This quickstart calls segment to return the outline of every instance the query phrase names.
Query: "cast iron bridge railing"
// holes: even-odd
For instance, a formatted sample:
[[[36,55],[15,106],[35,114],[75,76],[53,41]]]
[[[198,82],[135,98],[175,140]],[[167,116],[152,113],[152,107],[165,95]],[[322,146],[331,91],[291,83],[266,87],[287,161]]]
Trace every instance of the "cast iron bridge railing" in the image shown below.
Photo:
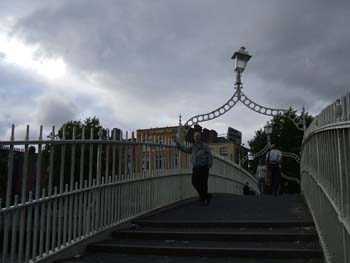
[[[1,164],[0,201],[0,252],[2,262],[37,262],[44,261],[70,247],[129,220],[159,208],[196,195],[191,185],[190,156],[178,151],[176,147],[169,139],[156,137],[145,138],[140,135],[138,139],[127,136],[118,140],[115,131],[111,137],[109,133],[103,139],[102,130],[98,139],[86,139],[85,130],[78,140],[74,130],[72,139],[66,139],[64,130],[62,139],[43,140],[42,129],[38,140],[29,140],[29,125],[24,141],[15,140],[14,136],[15,130],[13,126],[10,141],[0,141]],[[209,184],[211,192],[242,194],[243,185],[248,182],[253,189],[258,192],[258,188],[254,177],[240,167],[230,161],[216,156],[210,174]],[[52,135],[56,133],[53,127]]]
[[[150,140],[143,138],[126,137],[116,140],[116,133],[103,139],[101,133],[99,139],[76,139],[73,132],[73,139],[60,139],[42,140],[42,128],[38,140],[29,140],[29,126],[25,140],[19,141],[14,139],[14,127],[10,141],[0,141],[1,180],[0,221],[0,250],[2,262],[40,262],[98,234],[131,219],[167,205],[195,196],[190,181],[190,157],[178,151],[171,141],[154,137]],[[350,262],[350,93],[326,108],[316,118],[305,133],[302,150],[301,165],[301,188],[314,219],[325,254],[327,262],[338,263]],[[234,163],[216,156],[214,160],[209,183],[211,192],[242,194],[242,185],[248,182],[254,190],[258,191],[255,178]]]
[[[327,262],[338,263],[350,262],[350,151],[350,93],[349,93],[324,109],[315,119],[305,133],[302,147],[301,170],[301,184],[302,190],[315,222],[324,251]]]

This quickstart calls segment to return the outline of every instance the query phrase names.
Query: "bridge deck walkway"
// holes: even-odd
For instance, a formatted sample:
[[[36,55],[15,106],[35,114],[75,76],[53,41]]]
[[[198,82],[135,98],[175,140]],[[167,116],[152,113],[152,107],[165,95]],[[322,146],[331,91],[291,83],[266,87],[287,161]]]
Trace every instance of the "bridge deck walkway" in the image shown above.
[[[255,263],[274,263],[323,262],[321,250],[311,215],[301,195],[263,196],[243,196],[215,195],[209,206],[201,206],[197,200],[186,201],[172,208],[134,220],[131,228],[115,231],[110,239],[90,245],[86,253],[81,257],[67,259],[59,262],[97,262],[101,263],[110,262],[157,262],[161,263],[170,262],[213,262],[224,263],[228,262]]]
[[[286,195],[274,196],[270,195],[258,196],[245,196],[223,195],[214,196],[209,206],[201,206],[198,202],[194,201],[186,203],[177,207],[152,216],[146,217],[142,220],[159,221],[194,221],[198,222],[203,221],[215,221],[217,222],[234,221],[307,221],[312,222],[312,218],[302,196],[297,194],[292,195]]]

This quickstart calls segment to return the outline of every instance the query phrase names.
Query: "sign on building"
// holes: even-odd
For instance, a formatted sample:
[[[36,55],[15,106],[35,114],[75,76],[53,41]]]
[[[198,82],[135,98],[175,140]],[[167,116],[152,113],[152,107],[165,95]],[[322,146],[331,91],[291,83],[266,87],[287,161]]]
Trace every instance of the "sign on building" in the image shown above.
[[[227,136],[227,140],[233,142],[238,145],[240,145],[242,142],[242,133],[239,131],[231,127],[228,127]]]

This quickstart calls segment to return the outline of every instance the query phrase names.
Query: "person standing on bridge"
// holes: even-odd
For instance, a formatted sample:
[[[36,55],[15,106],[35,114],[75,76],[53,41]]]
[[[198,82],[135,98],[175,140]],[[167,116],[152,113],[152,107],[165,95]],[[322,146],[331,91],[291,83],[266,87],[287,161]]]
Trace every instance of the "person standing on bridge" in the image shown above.
[[[272,194],[274,195],[279,195],[281,176],[281,169],[282,155],[281,151],[277,149],[275,144],[271,144],[271,149],[266,156],[266,166],[269,173],[271,177],[272,189]]]
[[[267,170],[266,172],[266,167],[265,163],[263,159],[260,159],[259,164],[257,167],[256,173],[256,177],[257,179],[260,192],[261,195],[265,194],[264,193],[265,184],[266,180],[266,176]]]
[[[211,151],[208,145],[204,141],[203,143],[201,132],[197,131],[194,134],[194,142],[191,146],[187,147],[183,146],[177,141],[176,142],[177,147],[182,151],[186,153],[192,153],[192,184],[197,191],[200,197],[200,203],[205,206],[209,204],[212,195],[208,193],[208,183],[209,169],[212,167],[213,159]]]

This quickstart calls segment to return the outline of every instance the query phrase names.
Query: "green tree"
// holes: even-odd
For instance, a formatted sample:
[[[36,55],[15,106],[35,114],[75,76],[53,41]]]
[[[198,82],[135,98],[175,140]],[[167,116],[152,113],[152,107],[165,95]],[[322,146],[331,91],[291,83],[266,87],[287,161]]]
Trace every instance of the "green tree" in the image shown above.
[[[51,152],[54,151],[53,172],[53,186],[57,186],[59,190],[59,187],[61,180],[62,151],[65,156],[64,160],[63,181],[63,187],[71,182],[72,153],[75,149],[75,161],[73,177],[73,182],[79,182],[80,176],[80,162],[83,150],[84,154],[83,171],[83,179],[85,180],[89,179],[90,157],[90,145],[86,145],[87,141],[84,148],[81,147],[82,144],[75,143],[61,144],[56,144],[53,148],[53,144],[46,145],[43,151],[43,162],[46,167],[47,173],[49,173],[49,168]],[[73,132],[75,128],[75,140],[83,140],[83,128],[85,129],[84,136],[84,140],[91,140],[89,139],[97,140],[100,136],[100,131],[102,131],[102,138],[107,138],[107,129],[103,128],[98,118],[96,116],[91,118],[87,118],[83,121],[79,120],[75,120],[69,121],[61,126],[56,134],[50,133],[48,137],[50,138],[54,137],[59,140],[73,140]],[[92,150],[92,177],[96,177],[96,168],[97,144],[91,144]],[[105,151],[103,149],[102,162],[105,160]],[[65,131],[65,137],[63,135]]]
[[[94,117],[90,118],[92,117],[87,118],[82,122],[81,120],[77,121],[73,120],[63,124],[59,130],[56,136],[57,136],[61,139],[63,139],[63,135],[64,127],[66,131],[65,138],[65,139],[69,139],[67,140],[73,139],[73,133],[74,127],[76,130],[76,139],[82,139],[82,131],[84,127],[85,129],[85,139],[95,139],[99,139],[99,131],[102,130],[102,136],[104,139],[107,135],[107,131],[106,129],[102,127],[98,118],[94,116]],[[90,132],[92,128],[93,130],[93,137],[91,138],[91,134]],[[52,134],[49,135],[52,136]]]
[[[272,144],[276,144],[278,149],[283,152],[287,152],[294,153],[300,156],[300,154],[303,136],[303,131],[299,130],[295,125],[292,120],[284,116],[276,116],[271,120],[272,128],[272,133],[270,136]],[[287,175],[293,177],[300,179],[300,166],[293,158],[289,158],[285,157],[282,162],[282,172]],[[255,136],[249,143],[252,153],[256,153],[265,147],[267,143],[267,136],[262,128],[255,132]],[[283,181],[284,187],[284,192],[299,192],[300,190],[298,184],[294,182],[290,181]],[[255,171],[259,161],[261,158],[265,158],[265,155],[250,162],[253,171]],[[312,121],[313,117],[307,113],[305,113],[305,119],[306,127],[308,127]],[[296,114],[296,111],[291,108],[289,110],[292,114]]]

